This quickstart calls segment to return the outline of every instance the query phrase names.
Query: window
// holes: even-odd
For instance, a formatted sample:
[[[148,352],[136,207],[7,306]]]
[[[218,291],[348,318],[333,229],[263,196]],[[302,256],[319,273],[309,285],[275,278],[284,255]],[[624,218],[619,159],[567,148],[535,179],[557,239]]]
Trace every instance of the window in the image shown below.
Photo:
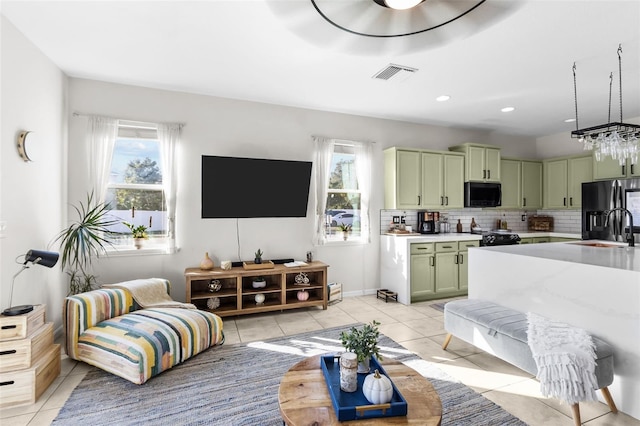
[[[337,242],[346,241],[369,242],[369,213],[370,163],[370,143],[364,143],[329,139],[316,137],[316,165],[315,169],[316,195],[316,223],[316,243],[321,244],[333,241]]]
[[[144,226],[148,237],[144,244],[146,248],[159,249],[168,252],[175,251],[175,190],[176,186],[175,171],[173,166],[174,148],[178,141],[182,125],[178,124],[132,122],[104,117],[90,116],[88,138],[91,164],[90,173],[94,192],[100,195],[100,200],[109,204],[113,217],[121,222],[110,227],[115,236],[111,240],[114,246],[119,250],[133,247],[132,231],[123,222],[127,222],[135,227]]]
[[[118,125],[118,134],[115,141],[105,199],[111,206],[112,215],[121,220],[136,226],[143,225],[147,227],[148,242],[151,245],[164,244],[167,236],[167,206],[164,194],[162,164],[160,158],[160,144],[155,126],[145,126],[138,124],[131,124],[120,121]],[[114,245],[131,245],[131,230],[122,223],[114,226],[112,230],[117,234],[114,240]]]

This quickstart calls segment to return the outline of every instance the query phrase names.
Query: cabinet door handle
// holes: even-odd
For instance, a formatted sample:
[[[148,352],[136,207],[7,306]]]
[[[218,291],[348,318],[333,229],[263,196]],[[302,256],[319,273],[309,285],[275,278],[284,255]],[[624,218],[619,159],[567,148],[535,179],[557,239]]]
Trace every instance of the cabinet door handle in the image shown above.
[[[523,207],[526,206],[526,197],[524,197],[523,200]]]
[[[490,170],[488,170],[487,173],[487,178],[490,179],[491,178],[490,175]]]
[[[563,200],[563,205],[566,206],[567,205],[566,201],[567,201],[566,197],[564,197]]]
[[[445,205],[449,206],[448,205],[448,196],[445,196]]]
[[[624,164],[622,167],[622,175],[625,175],[625,170],[626,166]]]
[[[441,205],[444,206],[444,198],[445,197],[441,196]]]
[[[454,263],[457,264],[459,264],[459,256],[457,255],[455,255],[454,259]]]
[[[483,179],[486,179],[486,170],[483,170]]]
[[[631,175],[634,175],[635,174],[634,169],[634,164],[632,164],[631,163],[630,168]]]
[[[459,264],[464,264],[464,257],[461,253],[459,256]]]
[[[569,200],[570,206],[573,206],[573,197],[570,197]]]
[[[430,266],[435,266],[435,259],[434,257],[430,257]]]
[[[418,199],[418,205],[422,204],[421,203],[421,197],[419,194]]]

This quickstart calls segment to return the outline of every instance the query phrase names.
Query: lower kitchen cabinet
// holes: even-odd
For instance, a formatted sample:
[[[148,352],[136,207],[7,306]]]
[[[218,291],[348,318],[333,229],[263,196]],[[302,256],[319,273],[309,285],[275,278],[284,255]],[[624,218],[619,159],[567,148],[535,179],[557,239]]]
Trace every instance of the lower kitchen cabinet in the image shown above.
[[[415,302],[432,299],[435,293],[435,268],[434,243],[417,243],[411,245],[411,267],[410,272],[411,298],[411,302]]]
[[[448,242],[420,243],[411,244],[410,284],[411,292],[411,303],[415,302],[467,294],[468,284],[468,248],[479,246],[479,241],[446,241]]]

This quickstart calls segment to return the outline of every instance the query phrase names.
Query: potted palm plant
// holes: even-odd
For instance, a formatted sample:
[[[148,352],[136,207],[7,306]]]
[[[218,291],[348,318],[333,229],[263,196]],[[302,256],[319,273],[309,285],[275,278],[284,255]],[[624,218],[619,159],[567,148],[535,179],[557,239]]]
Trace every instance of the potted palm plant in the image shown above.
[[[345,349],[356,354],[358,362],[358,373],[368,373],[370,369],[369,366],[371,356],[375,356],[381,361],[382,357],[379,353],[378,340],[379,334],[378,326],[381,324],[374,319],[370,324],[366,324],[360,329],[353,327],[347,332],[341,332],[340,337],[341,342]]]
[[[110,208],[107,202],[98,202],[94,198],[93,191],[87,195],[86,203],[79,202],[79,207],[73,205],[78,217],[73,223],[63,230],[55,237],[54,242],[59,242],[62,256],[61,263],[63,270],[68,267],[67,273],[70,277],[69,286],[69,294],[76,294],[92,290],[97,281],[97,277],[89,272],[93,257],[98,257],[106,252],[106,246],[112,245],[109,238],[112,234],[110,227],[118,223],[117,219],[110,219]]]

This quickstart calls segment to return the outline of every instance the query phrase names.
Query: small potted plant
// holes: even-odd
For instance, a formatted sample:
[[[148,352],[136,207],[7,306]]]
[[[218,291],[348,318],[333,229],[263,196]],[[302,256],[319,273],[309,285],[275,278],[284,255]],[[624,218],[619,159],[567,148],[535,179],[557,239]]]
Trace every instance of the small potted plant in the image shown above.
[[[146,232],[148,228],[144,225],[137,226],[127,222],[123,220],[123,224],[131,230],[134,241],[134,246],[139,250],[142,246],[142,240],[149,238]]]
[[[263,253],[260,248],[255,253],[254,259],[254,263],[257,264],[261,264],[262,262],[262,257]]]
[[[360,330],[353,326],[349,332],[341,332],[340,337],[341,343],[347,351],[355,353],[358,361],[358,373],[369,373],[369,363],[371,356],[375,356],[382,361],[382,357],[379,353],[379,347],[377,346],[379,334],[378,326],[381,324],[374,319],[370,324],[365,324]]]
[[[341,222],[341,223],[338,224],[339,228],[343,233],[343,239],[346,241],[348,239],[348,235],[352,228],[352,225],[348,224],[345,224]]]

